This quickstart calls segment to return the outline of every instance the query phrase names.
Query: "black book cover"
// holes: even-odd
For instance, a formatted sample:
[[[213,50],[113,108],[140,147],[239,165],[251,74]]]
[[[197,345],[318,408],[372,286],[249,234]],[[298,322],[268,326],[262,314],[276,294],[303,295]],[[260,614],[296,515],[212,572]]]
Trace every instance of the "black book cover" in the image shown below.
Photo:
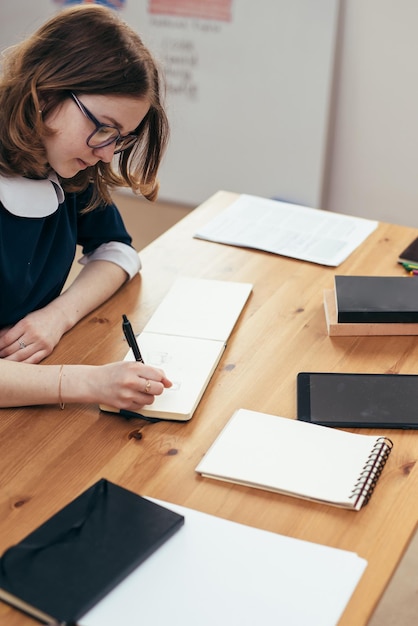
[[[185,520],[182,516],[102,478],[15,546],[5,551],[0,560],[0,598],[44,622],[55,621],[65,624],[73,624],[181,527]]]
[[[416,277],[398,276],[335,276],[335,290],[338,323],[413,323],[418,322],[418,283]]]
[[[415,238],[402,252],[399,256],[398,261],[399,263],[406,262],[404,263],[418,264],[418,238]]]

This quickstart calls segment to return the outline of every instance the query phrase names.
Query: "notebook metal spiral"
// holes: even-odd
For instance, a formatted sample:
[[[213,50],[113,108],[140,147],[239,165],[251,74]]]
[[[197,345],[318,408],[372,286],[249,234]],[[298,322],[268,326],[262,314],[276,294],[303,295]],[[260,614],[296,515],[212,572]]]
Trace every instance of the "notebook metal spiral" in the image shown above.
[[[369,501],[379,478],[382,472],[393,446],[392,440],[386,437],[379,437],[374,445],[372,450],[352,492],[349,498],[356,498],[355,505],[363,496],[364,500],[362,506],[366,505]]]

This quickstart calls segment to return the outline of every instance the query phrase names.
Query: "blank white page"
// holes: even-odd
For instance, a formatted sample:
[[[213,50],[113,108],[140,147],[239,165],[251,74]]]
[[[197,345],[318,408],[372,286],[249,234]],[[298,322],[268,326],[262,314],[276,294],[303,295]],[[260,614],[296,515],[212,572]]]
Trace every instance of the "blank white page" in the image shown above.
[[[144,332],[193,337],[225,341],[227,340],[252,290],[252,285],[247,283],[184,277],[179,277],[175,282],[158,307],[145,327]]]
[[[232,417],[196,468],[197,472],[207,476],[330,503],[351,508],[356,500],[350,496],[379,437],[353,433],[277,416],[240,409]]]
[[[170,503],[154,500],[162,505],[180,513],[186,518],[184,526],[97,605],[79,621],[82,626],[254,626],[336,626],[368,562],[354,553],[276,534],[239,524]]]

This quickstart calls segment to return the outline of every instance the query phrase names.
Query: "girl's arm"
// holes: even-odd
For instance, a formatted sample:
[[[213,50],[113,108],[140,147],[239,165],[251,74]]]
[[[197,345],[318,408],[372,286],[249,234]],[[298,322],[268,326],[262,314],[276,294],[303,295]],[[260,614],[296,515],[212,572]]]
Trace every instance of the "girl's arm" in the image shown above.
[[[121,409],[137,411],[145,405],[152,404],[155,396],[160,394],[172,384],[159,369],[136,362],[119,362],[101,366],[83,365],[44,365],[30,364],[0,359],[0,407],[12,407],[45,404],[62,404],[74,402],[105,404]]]
[[[97,260],[85,265],[68,289],[45,307],[31,313],[10,328],[0,330],[0,358],[15,361],[30,363],[38,363],[51,353],[65,332],[72,328],[77,322],[109,298],[128,278],[126,272],[119,266],[109,261]]]

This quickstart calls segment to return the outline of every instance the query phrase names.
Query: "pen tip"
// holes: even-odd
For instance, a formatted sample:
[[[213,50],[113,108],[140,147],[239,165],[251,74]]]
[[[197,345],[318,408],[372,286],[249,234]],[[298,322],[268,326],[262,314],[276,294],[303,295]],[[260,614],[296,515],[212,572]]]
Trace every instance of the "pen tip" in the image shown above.
[[[123,320],[123,322],[128,322],[128,319],[126,315],[124,313],[122,316]]]

